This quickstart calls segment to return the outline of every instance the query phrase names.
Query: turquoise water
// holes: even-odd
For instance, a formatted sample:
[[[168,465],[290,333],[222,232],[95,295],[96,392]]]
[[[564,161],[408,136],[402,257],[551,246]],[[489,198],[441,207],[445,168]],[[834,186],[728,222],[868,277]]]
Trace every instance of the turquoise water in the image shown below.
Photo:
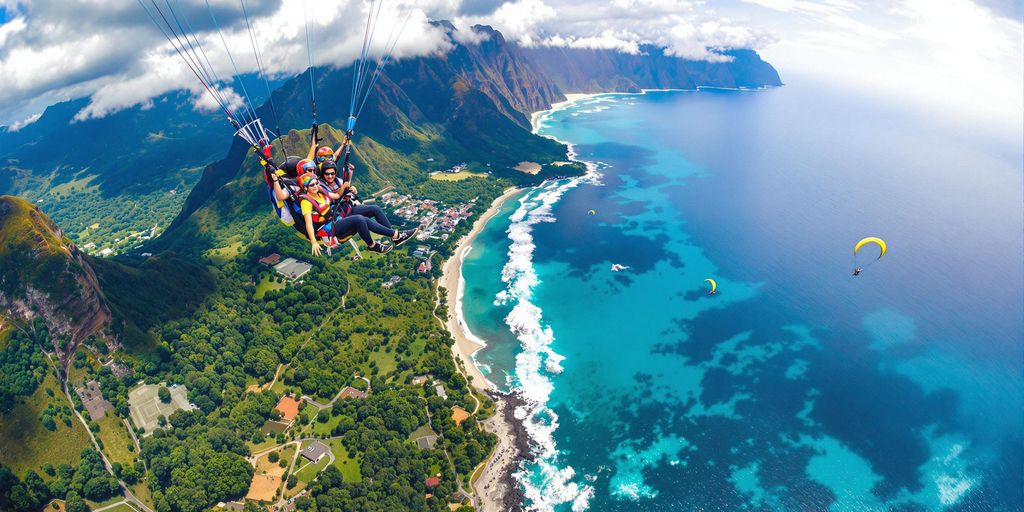
[[[1022,383],[1024,312],[1024,150],[1019,129],[973,124],[807,83],[762,91],[700,91],[598,96],[546,115],[539,132],[574,144],[578,158],[592,163],[596,172],[588,178],[548,183],[505,205],[477,239],[464,264],[466,322],[489,345],[476,357],[492,381],[519,390],[531,403],[521,411],[539,456],[517,475],[534,510],[1024,510],[1024,387]],[[853,278],[853,243],[865,236],[880,236],[890,243],[885,259],[862,258],[863,275]],[[706,277],[717,279],[720,294],[708,296]],[[612,263],[629,267],[613,273]]]

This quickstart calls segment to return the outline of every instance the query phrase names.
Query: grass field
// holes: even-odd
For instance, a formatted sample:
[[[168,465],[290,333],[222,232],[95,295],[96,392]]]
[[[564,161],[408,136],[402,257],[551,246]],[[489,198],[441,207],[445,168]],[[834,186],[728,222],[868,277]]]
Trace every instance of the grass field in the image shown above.
[[[255,294],[255,298],[260,299],[269,291],[282,289],[287,285],[283,282],[277,282],[276,279],[269,276],[264,276],[259,283],[257,283]]]
[[[276,438],[274,436],[264,437],[264,441],[258,444],[254,444],[248,441],[247,443],[252,453],[260,452],[273,446],[277,444]]]
[[[134,507],[125,502],[107,510],[106,512],[139,512]]]
[[[98,502],[90,500],[85,500],[89,506],[90,510],[94,510],[98,508],[110,505],[124,500],[124,496],[122,494],[118,494],[104,501]]]
[[[475,177],[486,177],[486,174],[480,173],[475,173],[468,171],[459,171],[461,172],[453,173],[440,172],[430,175],[430,179],[442,181],[459,181]]]
[[[370,353],[369,360],[375,362],[378,369],[379,375],[387,375],[395,371],[397,367],[397,365],[394,352],[388,353],[381,350]]]
[[[419,438],[424,436],[431,435],[437,435],[430,427],[430,426],[425,424],[421,426],[410,434],[408,438],[409,440],[414,441]]]
[[[343,480],[348,483],[352,483],[361,481],[361,473],[358,458],[352,459],[348,457],[347,452],[342,443],[342,439],[332,439],[329,443],[332,452],[335,456],[334,466],[340,470],[343,476]]]
[[[220,266],[225,264],[237,256],[243,248],[243,245],[241,241],[235,241],[227,246],[207,251],[206,256],[216,265]]]
[[[108,411],[106,416],[97,422],[100,426],[100,431],[96,435],[102,442],[104,451],[111,463],[119,462],[124,466],[134,465],[136,454],[129,450],[129,446],[135,447],[121,419],[114,415],[114,411]]]
[[[145,482],[140,482],[130,487],[132,493],[141,501],[151,509],[156,509],[152,495],[152,493],[148,486]]]
[[[327,417],[328,421],[325,423],[315,422],[312,430],[315,435],[331,435],[335,427],[341,420],[342,416],[336,416],[332,417],[330,414],[331,409],[328,408],[321,411],[320,415]]]
[[[15,406],[11,413],[0,417],[0,463],[10,469],[17,475],[23,475],[27,469],[37,469],[47,462],[55,466],[64,463],[76,466],[82,449],[92,445],[84,426],[75,417],[71,427],[67,427],[62,420],[58,420],[56,429],[53,433],[42,426],[41,419],[42,412],[51,401],[62,405],[67,403],[63,393],[52,374],[47,374],[42,384],[31,397]],[[54,398],[49,397],[46,393],[47,388],[54,392]]]

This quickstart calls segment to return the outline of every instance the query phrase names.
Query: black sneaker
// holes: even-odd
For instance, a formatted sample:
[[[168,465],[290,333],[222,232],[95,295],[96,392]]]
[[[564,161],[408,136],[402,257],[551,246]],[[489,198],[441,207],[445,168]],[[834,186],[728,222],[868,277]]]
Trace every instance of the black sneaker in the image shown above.
[[[418,228],[413,228],[415,229],[399,232],[397,237],[393,238],[393,242],[396,247],[401,245],[409,240],[413,238],[418,231]]]
[[[394,247],[390,244],[386,244],[378,241],[372,247],[368,247],[369,251],[385,254],[391,251]]]

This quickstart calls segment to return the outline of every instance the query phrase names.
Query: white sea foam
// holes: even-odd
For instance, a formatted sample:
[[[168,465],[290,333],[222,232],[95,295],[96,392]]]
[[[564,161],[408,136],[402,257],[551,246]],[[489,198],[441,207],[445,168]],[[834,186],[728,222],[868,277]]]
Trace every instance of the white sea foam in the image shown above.
[[[504,320],[523,348],[516,357],[514,386],[521,394],[526,404],[514,410],[515,417],[522,421],[534,447],[536,458],[535,463],[523,467],[515,476],[523,487],[529,510],[550,510],[560,504],[569,504],[574,511],[586,510],[594,491],[592,487],[584,483],[574,481],[576,474],[571,466],[560,467],[554,433],[558,426],[558,415],[547,406],[554,388],[550,376],[561,371],[564,357],[552,350],[551,345],[555,338],[553,330],[543,322],[543,311],[532,302],[534,289],[540,282],[533,263],[534,250],[533,227],[539,223],[556,221],[551,208],[567,191],[592,178],[591,173],[584,177],[545,183],[520,200],[520,206],[512,215],[507,234],[512,243],[508,252],[508,260],[502,271],[502,279],[507,288],[496,295],[495,304],[511,304],[512,308]]]

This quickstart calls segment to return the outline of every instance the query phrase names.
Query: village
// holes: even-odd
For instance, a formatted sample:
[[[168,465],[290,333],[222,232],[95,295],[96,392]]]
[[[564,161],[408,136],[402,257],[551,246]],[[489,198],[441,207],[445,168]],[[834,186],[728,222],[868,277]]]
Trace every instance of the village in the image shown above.
[[[366,399],[372,392],[369,379],[355,374],[329,402],[321,403],[311,397],[284,391],[258,434],[259,439],[252,439],[251,454],[247,459],[255,471],[243,500],[218,503],[214,510],[242,511],[249,502],[269,510],[290,512],[296,509],[295,500],[308,492],[309,485],[330,465],[338,468],[346,481],[358,482],[361,478],[358,457],[354,457],[343,444],[341,435],[333,435],[334,427],[343,419],[331,411],[338,401]],[[153,435],[157,431],[171,427],[169,418],[177,411],[192,411],[198,408],[188,400],[188,389],[185,385],[164,383],[150,384],[140,381],[128,391],[129,418],[118,418],[112,404],[105,399],[96,380],[74,382],[72,387],[90,421],[112,425],[121,424],[138,452],[140,439]],[[410,434],[407,440],[421,450],[446,449],[427,412],[428,422]],[[423,475],[423,483],[428,492],[425,497],[447,500],[449,508],[455,510],[473,498],[459,490],[448,496],[435,496],[431,492],[441,484],[443,474]],[[445,383],[428,374],[413,376],[408,383],[421,389],[424,397],[436,396],[449,401]],[[473,414],[458,405],[449,405],[451,420],[460,425]],[[280,383],[275,381],[265,386],[252,386],[248,391],[257,392]]]

